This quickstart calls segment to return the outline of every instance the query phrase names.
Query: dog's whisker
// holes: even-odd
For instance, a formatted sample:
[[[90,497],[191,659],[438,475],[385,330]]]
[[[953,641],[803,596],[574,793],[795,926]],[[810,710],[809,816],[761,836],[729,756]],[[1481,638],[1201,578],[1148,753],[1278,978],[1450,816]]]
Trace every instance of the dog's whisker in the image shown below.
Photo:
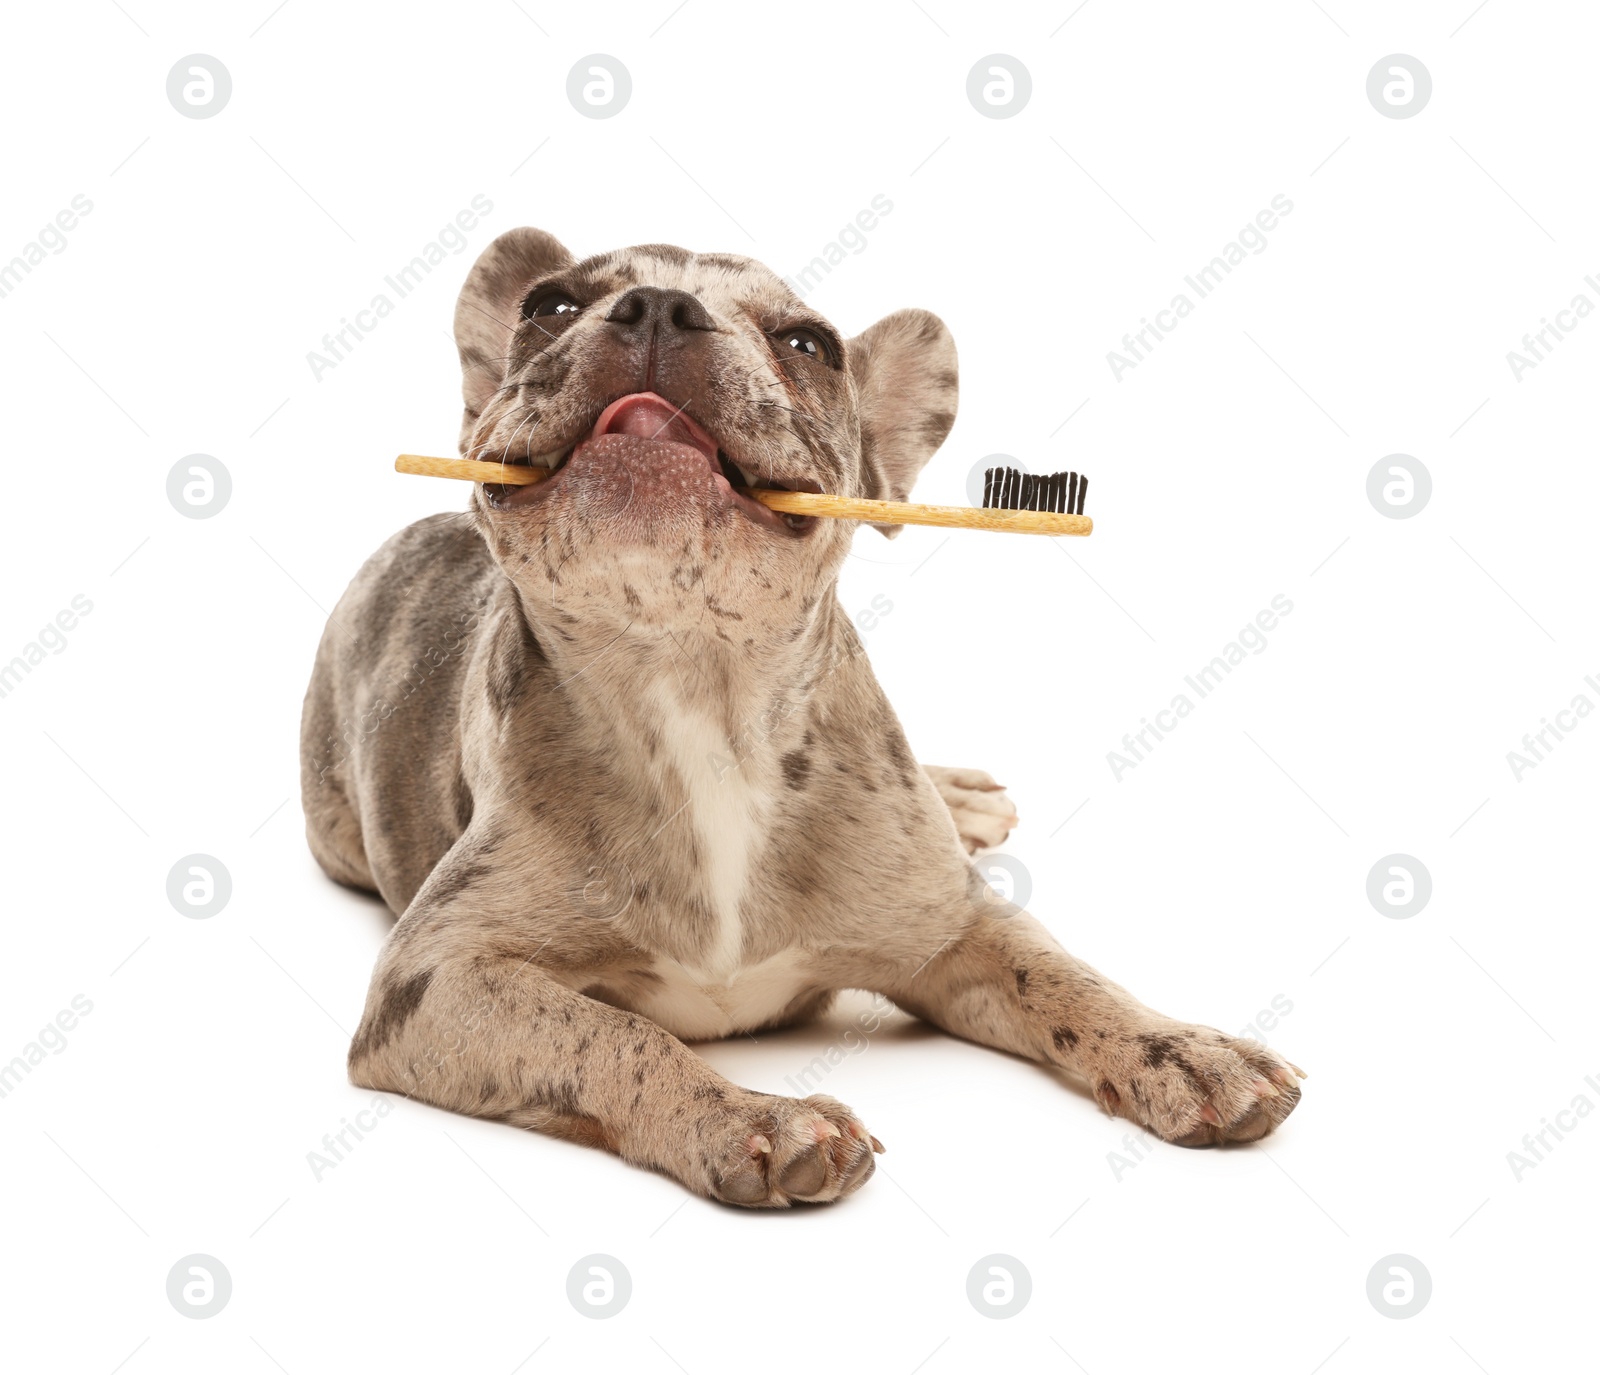
[[[529,411],[523,418],[501,449],[500,464],[502,468],[507,467],[507,458],[513,447],[517,437],[525,426],[532,422],[536,427],[537,423],[536,412]]]
[[[474,456],[475,460],[481,460],[486,453],[493,447],[500,447],[498,438],[506,422],[507,417],[500,417],[496,422],[485,437],[482,443],[477,446]]]

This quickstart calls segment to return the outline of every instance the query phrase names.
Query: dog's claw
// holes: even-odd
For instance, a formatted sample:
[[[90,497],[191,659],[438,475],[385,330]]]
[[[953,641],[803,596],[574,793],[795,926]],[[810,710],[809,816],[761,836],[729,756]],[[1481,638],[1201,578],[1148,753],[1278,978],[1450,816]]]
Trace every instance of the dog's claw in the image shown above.
[[[819,1143],[841,1135],[839,1128],[832,1123],[823,1118],[818,1118],[811,1126],[816,1139]]]

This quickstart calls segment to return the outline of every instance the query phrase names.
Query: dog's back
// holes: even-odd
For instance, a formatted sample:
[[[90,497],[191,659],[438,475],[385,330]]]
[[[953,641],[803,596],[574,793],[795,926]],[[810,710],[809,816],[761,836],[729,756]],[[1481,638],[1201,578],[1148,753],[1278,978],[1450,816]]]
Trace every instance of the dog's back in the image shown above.
[[[325,627],[303,709],[301,731],[302,796],[310,848],[325,871],[340,883],[376,891],[399,914],[471,820],[472,802],[461,775],[460,700],[465,673],[481,629],[485,607],[505,581],[467,514],[429,516],[394,535],[368,559],[341,598]]]

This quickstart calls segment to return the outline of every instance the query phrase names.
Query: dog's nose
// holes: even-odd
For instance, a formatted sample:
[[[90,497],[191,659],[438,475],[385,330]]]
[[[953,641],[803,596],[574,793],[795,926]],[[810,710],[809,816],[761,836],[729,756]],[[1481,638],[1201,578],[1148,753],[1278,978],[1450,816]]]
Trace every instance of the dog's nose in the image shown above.
[[[646,334],[660,330],[711,331],[717,329],[714,320],[698,299],[689,293],[681,290],[643,286],[630,289],[618,299],[606,317],[606,321]]]

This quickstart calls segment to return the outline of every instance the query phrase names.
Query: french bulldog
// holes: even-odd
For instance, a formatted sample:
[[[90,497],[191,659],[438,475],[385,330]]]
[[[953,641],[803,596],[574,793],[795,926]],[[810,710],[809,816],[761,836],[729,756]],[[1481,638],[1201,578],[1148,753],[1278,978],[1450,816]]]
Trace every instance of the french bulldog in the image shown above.
[[[746,1090],[718,1074],[685,1043],[790,1025],[824,1012],[841,989],[868,990],[950,1033],[1079,1075],[1102,1107],[1182,1146],[1253,1140],[1273,1130],[1299,1102],[1298,1071],[1266,1045],[1163,1017],[1065,951],[1043,926],[980,881],[967,853],[1005,839],[1016,813],[986,773],[920,768],[835,592],[855,528],[848,522],[777,515],[743,493],[766,486],[901,501],[954,422],[958,374],[952,337],[934,314],[903,309],[848,339],[757,261],[654,244],[577,259],[548,233],[519,228],[493,241],[469,272],[454,316],[466,404],[459,441],[464,456],[551,469],[537,485],[477,485],[467,512],[424,519],[393,537],[363,566],[327,623],[304,705],[303,798],[310,849],[333,880],[377,893],[398,916],[379,959],[347,1063],[353,1083],[603,1148],[728,1204],[765,1207],[840,1199],[870,1178],[879,1144],[844,1103]]]

